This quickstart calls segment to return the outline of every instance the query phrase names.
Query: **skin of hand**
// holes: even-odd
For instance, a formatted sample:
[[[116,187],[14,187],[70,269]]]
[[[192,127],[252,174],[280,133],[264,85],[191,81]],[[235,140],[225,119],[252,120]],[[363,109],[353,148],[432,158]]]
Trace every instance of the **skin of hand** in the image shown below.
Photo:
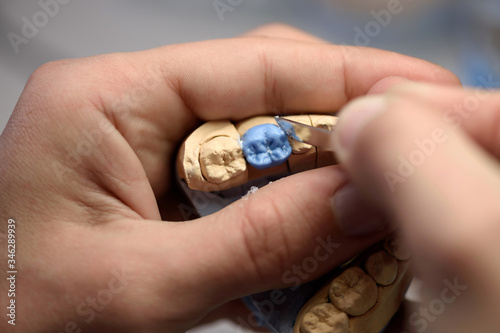
[[[172,170],[177,148],[185,137],[203,121],[226,119],[237,120],[261,114],[337,111],[353,98],[365,95],[374,87],[386,87],[398,77],[447,85],[459,85],[456,77],[448,71],[427,62],[380,50],[332,45],[289,27],[272,24],[237,38],[167,46],[142,52],[113,54],[52,62],[37,69],[30,78],[0,139],[1,249],[7,249],[7,220],[16,221],[17,313],[16,326],[8,325],[4,317],[0,322],[1,332],[184,332],[205,318],[230,313],[231,301],[248,294],[308,281],[320,276],[387,235],[388,228],[363,236],[344,236],[331,209],[330,199],[348,183],[347,174],[338,167],[316,169],[282,179],[210,216],[182,223],[166,222],[176,220],[180,193],[172,193]],[[293,271],[314,254],[322,254],[314,272]],[[3,278],[0,283],[2,294],[10,286]],[[7,271],[7,255],[0,263],[1,271]],[[3,295],[0,304],[4,310],[9,305]]]
[[[405,238],[413,251],[418,273],[433,292],[425,297],[423,308],[427,308],[427,317],[417,308],[407,322],[418,332],[496,332],[500,326],[498,315],[500,305],[500,193],[500,91],[492,89],[467,89],[412,83],[406,83],[391,87],[385,94],[365,97],[352,102],[341,111],[335,139],[338,157],[358,187],[376,200],[401,228]],[[499,84],[493,75],[484,79]],[[434,306],[434,313],[428,311]]]

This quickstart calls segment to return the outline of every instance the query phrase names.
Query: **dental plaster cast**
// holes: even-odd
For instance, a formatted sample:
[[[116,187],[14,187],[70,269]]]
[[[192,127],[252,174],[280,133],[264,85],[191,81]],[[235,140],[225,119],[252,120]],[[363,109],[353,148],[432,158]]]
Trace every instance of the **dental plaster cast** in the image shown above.
[[[289,139],[292,149],[292,154],[288,160],[290,172],[294,173],[312,169],[316,167],[316,147],[296,140],[292,138]],[[294,116],[288,116],[284,117],[284,118],[301,123],[312,126],[312,121],[310,115],[298,115]],[[329,116],[325,116],[329,118],[333,118],[335,117]]]
[[[237,176],[245,171],[246,165],[237,141],[230,137],[225,137],[221,136],[213,139],[201,146],[200,153],[200,164],[203,177],[208,180],[214,183],[219,184],[226,182],[234,176]]]
[[[303,171],[317,167],[317,158],[323,166],[329,161],[334,162],[333,158],[328,160],[316,155],[316,147],[287,138],[291,148],[291,153],[283,163],[269,164],[263,169],[259,169],[249,164],[243,153],[242,140],[246,133],[259,125],[266,124],[277,126],[273,116],[258,116],[234,123],[227,121],[213,121],[205,123],[197,129],[184,141],[179,152],[177,162],[177,169],[179,177],[184,180],[189,188],[200,191],[221,191],[244,184],[251,180],[272,176],[285,176],[291,173]],[[309,125],[316,125],[325,128],[332,127],[336,122],[336,117],[327,115],[297,115],[285,117]],[[254,144],[259,145],[273,151],[275,147],[270,147],[271,141],[267,140],[266,135],[261,135]]]
[[[388,238],[379,245],[356,257],[343,267],[304,305],[297,316],[293,330],[294,333],[378,333],[390,320],[397,310],[412,279],[408,260],[411,254],[398,237],[393,236]],[[259,170],[248,164],[244,157],[240,142],[245,133],[256,126],[267,124],[276,125],[274,117],[263,116],[250,118],[233,124],[229,121],[207,122],[194,131],[184,142],[178,155],[177,170],[181,179],[185,180],[189,188],[201,191],[219,191],[242,185],[251,180],[262,177],[289,173],[294,170],[309,169],[335,163],[331,153],[289,138],[292,153],[287,162],[267,169]],[[332,130],[336,123],[336,117],[320,115],[289,116],[292,120]],[[300,168],[291,167],[300,165]]]
[[[399,246],[400,242],[392,236],[381,244],[360,255],[345,267],[341,268],[302,308],[298,315],[293,329],[293,333],[377,333],[384,328],[396,312],[404,297],[405,292],[413,276],[409,269],[409,260],[399,260],[385,251],[384,244],[392,244],[392,250],[396,253],[400,252]]]
[[[397,259],[386,252],[386,251],[381,250],[368,257],[365,264],[365,269],[370,276],[374,279],[377,284],[382,285],[388,285],[392,284],[395,280],[397,276],[398,270]]]
[[[233,124],[229,121],[212,121],[204,124],[198,128],[185,140],[180,149],[177,161],[177,171],[179,176],[184,179],[190,188],[202,191],[218,191],[230,188],[236,184],[245,184],[248,180],[248,174],[247,165],[238,142],[240,137]]]
[[[338,118],[336,117],[320,115],[310,115],[311,121],[313,127],[317,127],[329,130],[333,130],[336,124],[337,124]],[[330,165],[337,164],[336,159],[334,155],[334,152],[319,148],[317,148],[316,161],[316,168],[318,168]]]
[[[346,313],[343,312],[330,303],[323,303],[315,306],[307,313],[304,316],[301,323],[300,331],[303,333],[328,333],[337,331],[340,332],[345,332],[349,330],[349,318]]]
[[[333,280],[330,286],[329,293],[329,298],[336,307],[350,316],[358,316],[364,314],[375,305],[377,297],[377,283],[359,267],[351,267]]]

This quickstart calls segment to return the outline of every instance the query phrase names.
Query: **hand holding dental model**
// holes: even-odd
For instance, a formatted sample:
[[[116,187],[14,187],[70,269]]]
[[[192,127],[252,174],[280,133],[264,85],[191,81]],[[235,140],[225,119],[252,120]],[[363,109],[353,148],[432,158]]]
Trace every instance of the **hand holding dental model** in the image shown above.
[[[292,285],[282,277],[317,251],[320,239],[324,247],[316,270],[300,277],[302,283],[319,277],[387,236],[392,231],[375,212],[356,188],[378,197],[384,209],[394,215],[394,223],[401,226],[413,250],[413,259],[424,268],[429,250],[435,258],[450,258],[449,267],[467,276],[472,287],[491,296],[481,309],[498,309],[499,291],[498,240],[498,174],[495,117],[499,102],[494,92],[480,102],[461,128],[445,129],[448,137],[412,175],[397,183],[394,195],[385,184],[384,171],[397,174],[398,153],[406,157],[415,140],[424,140],[440,122],[442,110],[475,94],[460,88],[453,74],[427,62],[384,51],[331,45],[297,30],[281,26],[269,26],[239,38],[169,46],[147,51],[59,61],[44,65],[32,75],[0,139],[1,234],[0,247],[6,249],[5,225],[10,218],[16,221],[17,257],[15,328],[4,317],[0,322],[1,332],[184,332],[198,323],[225,316],[246,323],[248,315],[235,299],[255,292]],[[279,112],[321,114],[339,111],[351,101],[367,94],[381,94],[402,80],[395,77],[456,87],[401,86],[367,104],[354,103],[338,123],[339,157],[348,172],[337,166],[313,169],[284,178],[210,216],[183,223],[175,223],[181,196],[172,185],[176,153],[185,138],[204,122],[230,119],[235,122],[259,115],[272,115]],[[2,296],[9,288],[7,279],[0,280]],[[6,273],[7,257],[1,257],[0,268]],[[7,299],[0,297],[1,308],[7,309]],[[341,245],[330,253],[332,243]],[[464,322],[466,316],[454,320]]]
[[[260,116],[233,123],[229,121],[214,121],[205,123],[190,134],[182,145],[177,158],[177,170],[181,183],[194,208],[198,208],[197,197],[208,191],[218,191],[213,195],[228,199],[228,203],[216,204],[212,199],[211,206],[223,207],[230,202],[241,198],[241,191],[255,193],[256,185],[265,186],[270,182],[294,173],[334,163],[331,152],[302,142],[312,138],[311,131],[323,133],[319,140],[332,140],[331,135],[337,121],[337,117],[326,115],[295,115],[276,118],[268,116]],[[383,242],[356,256],[351,262],[328,274],[327,282],[303,305],[297,315],[295,306],[279,310],[287,313],[272,321],[284,321],[290,315],[293,321],[274,330],[281,332],[310,333],[377,333],[384,328],[397,311],[412,277],[408,259],[410,255],[398,238],[392,235]],[[303,292],[296,290],[295,299],[306,297]],[[329,148],[327,142],[319,142],[324,148]],[[202,211],[198,211],[201,216],[208,215]],[[266,313],[270,318],[273,313]],[[296,124],[293,129],[290,124]]]
[[[177,160],[177,171],[180,178],[186,181],[188,187],[194,190],[205,191],[220,191],[229,189],[266,176],[274,178],[322,166],[330,165],[334,163],[332,152],[319,149],[315,147],[289,138],[286,134],[278,125],[273,116],[258,116],[232,123],[230,120],[206,122],[189,135],[180,148]],[[307,125],[314,126],[331,130],[337,121],[337,117],[326,115],[297,115],[284,117]]]

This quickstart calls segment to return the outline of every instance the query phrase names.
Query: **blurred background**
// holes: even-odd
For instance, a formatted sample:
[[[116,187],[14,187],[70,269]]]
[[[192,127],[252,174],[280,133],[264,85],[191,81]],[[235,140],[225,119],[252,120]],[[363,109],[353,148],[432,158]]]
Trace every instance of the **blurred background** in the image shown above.
[[[14,1],[0,0],[0,131],[4,127],[29,76],[37,67],[46,62],[64,58],[84,57],[103,53],[141,50],[163,45],[234,36],[266,23],[281,22],[292,25],[335,43],[382,48],[429,60],[455,72],[466,86],[500,86],[500,0],[246,0],[176,0],[172,1],[92,0],[81,1],[71,0],[50,0],[32,0]],[[238,332],[237,326],[224,320],[192,331],[197,333],[220,332]]]

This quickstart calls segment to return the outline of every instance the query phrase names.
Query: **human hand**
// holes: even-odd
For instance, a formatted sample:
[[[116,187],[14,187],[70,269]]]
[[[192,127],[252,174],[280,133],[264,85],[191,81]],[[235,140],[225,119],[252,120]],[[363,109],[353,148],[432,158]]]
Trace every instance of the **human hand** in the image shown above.
[[[260,114],[311,112],[334,112],[352,99],[367,93],[374,85],[381,91],[398,77],[456,85],[456,78],[448,71],[423,61],[379,50],[329,45],[306,34],[284,26],[270,26],[239,38],[169,46],[142,52],[103,55],[89,58],[57,61],[43,66],[32,75],[0,140],[0,177],[1,199],[0,218],[4,227],[9,218],[16,221],[17,315],[15,328],[2,319],[0,328],[24,332],[131,332],[154,331],[183,332],[217,309],[225,314],[231,301],[244,295],[315,279],[388,234],[387,228],[363,237],[344,236],[335,222],[329,200],[349,181],[338,166],[314,170],[278,181],[210,216],[183,223],[161,222],[160,210],[165,220],[174,220],[178,210],[171,184],[174,155],[183,138],[202,121],[230,118],[236,120]],[[329,253],[313,272],[285,279],[285,275],[319,250]],[[341,244],[332,255],[328,243]],[[2,293],[9,287],[4,278],[1,283]],[[2,271],[6,271],[6,258],[0,262]],[[2,309],[8,305],[2,296]],[[166,194],[169,199],[156,202]],[[7,248],[4,236],[1,248]]]
[[[417,272],[432,291],[419,306],[408,313],[409,317],[405,324],[417,332],[496,332],[500,326],[498,315],[500,305],[500,266],[498,258],[500,251],[500,133],[500,91],[456,88],[408,83],[392,88],[385,95],[371,96],[352,102],[341,112],[336,134],[337,155],[356,184],[380,203],[401,229],[414,254],[413,259],[417,266]],[[494,83],[494,77],[487,78]]]

